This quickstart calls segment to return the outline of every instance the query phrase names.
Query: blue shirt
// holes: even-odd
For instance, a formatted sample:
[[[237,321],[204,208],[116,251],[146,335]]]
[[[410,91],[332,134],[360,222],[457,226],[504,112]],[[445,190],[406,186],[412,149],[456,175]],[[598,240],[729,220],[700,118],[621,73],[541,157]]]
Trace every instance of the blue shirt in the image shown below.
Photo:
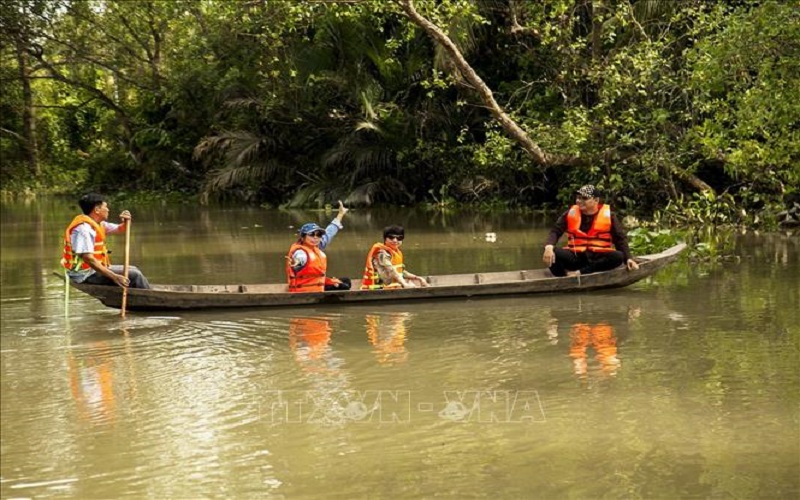
[[[343,229],[343,225],[335,219],[325,228],[325,233],[322,237],[318,246],[319,250],[324,250],[329,245],[340,229]],[[308,257],[306,252],[298,248],[291,256],[294,262],[296,263],[292,268],[295,273],[305,267],[308,261]]]

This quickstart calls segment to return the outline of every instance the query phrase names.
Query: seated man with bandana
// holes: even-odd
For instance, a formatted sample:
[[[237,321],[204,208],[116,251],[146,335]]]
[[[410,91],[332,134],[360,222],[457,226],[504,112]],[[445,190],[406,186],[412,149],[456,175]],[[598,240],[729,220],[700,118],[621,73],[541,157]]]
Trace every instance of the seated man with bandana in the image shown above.
[[[585,185],[576,191],[576,204],[560,216],[547,238],[543,256],[543,260],[554,276],[581,275],[610,270],[625,264],[629,270],[638,269],[638,265],[631,255],[624,227],[619,221],[609,205],[600,202],[601,192],[592,185]],[[559,239],[566,231],[568,238],[567,245],[563,248],[554,248]]]

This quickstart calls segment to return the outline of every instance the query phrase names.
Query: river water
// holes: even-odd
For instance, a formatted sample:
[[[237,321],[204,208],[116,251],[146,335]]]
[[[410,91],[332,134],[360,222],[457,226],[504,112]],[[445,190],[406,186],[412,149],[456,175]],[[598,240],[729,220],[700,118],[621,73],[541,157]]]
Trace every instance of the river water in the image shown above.
[[[650,279],[620,290],[532,297],[262,310],[157,313],[132,312],[126,317],[73,289],[67,304],[63,285],[56,276],[62,230],[77,210],[72,202],[50,200],[2,205],[0,380],[2,413],[0,495],[4,498],[492,497],[509,498],[799,498],[800,485],[800,237],[787,234],[737,234],[731,245],[736,258],[713,264],[678,262]],[[213,284],[283,281],[283,257],[298,226],[306,221],[327,222],[333,213],[273,211],[255,208],[113,207],[111,213],[130,208],[134,215],[130,259],[155,283]],[[488,215],[397,210],[352,211],[328,252],[332,275],[359,277],[366,252],[388,222],[406,225],[405,255],[409,269],[419,275],[538,268],[550,217],[513,214]],[[112,239],[113,258],[122,263],[123,238]]]

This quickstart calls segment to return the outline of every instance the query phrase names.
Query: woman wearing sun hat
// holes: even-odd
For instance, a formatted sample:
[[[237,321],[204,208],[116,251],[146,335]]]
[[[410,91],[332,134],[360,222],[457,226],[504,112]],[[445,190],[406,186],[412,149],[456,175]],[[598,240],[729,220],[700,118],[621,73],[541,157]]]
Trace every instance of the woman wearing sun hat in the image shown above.
[[[339,209],[337,215],[325,229],[312,222],[304,224],[300,229],[298,240],[292,244],[286,257],[286,272],[288,280],[289,291],[294,293],[303,292],[321,292],[325,290],[350,290],[350,280],[346,278],[339,279],[327,277],[327,257],[323,251],[343,226],[341,221],[348,211],[339,200]]]
[[[600,202],[601,192],[593,185],[585,185],[576,191],[576,202],[568,211],[561,215],[548,235],[543,256],[543,260],[554,276],[562,276],[580,274],[589,274],[613,269],[623,264],[630,270],[638,269],[638,265],[631,255],[624,227],[619,221],[609,205]],[[560,237],[565,231],[569,237],[565,248],[554,248]]]

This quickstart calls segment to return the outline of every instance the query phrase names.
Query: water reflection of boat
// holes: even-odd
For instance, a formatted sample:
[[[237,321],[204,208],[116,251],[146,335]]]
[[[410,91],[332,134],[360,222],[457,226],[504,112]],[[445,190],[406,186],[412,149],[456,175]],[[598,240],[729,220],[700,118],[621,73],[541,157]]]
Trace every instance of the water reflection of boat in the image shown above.
[[[291,307],[326,304],[343,304],[379,301],[400,301],[430,299],[480,297],[585,291],[628,286],[653,274],[675,260],[686,247],[683,243],[659,253],[638,257],[640,268],[631,272],[622,267],[606,272],[574,277],[555,278],[545,269],[450,275],[427,276],[431,287],[383,290],[359,290],[361,280],[353,280],[353,289],[348,291],[309,293],[288,293],[286,284],[184,285],[153,285],[150,290],[128,289],[127,308],[131,310],[161,310],[260,307]],[[107,307],[121,308],[122,292],[121,287],[81,284],[72,285],[99,300]]]

